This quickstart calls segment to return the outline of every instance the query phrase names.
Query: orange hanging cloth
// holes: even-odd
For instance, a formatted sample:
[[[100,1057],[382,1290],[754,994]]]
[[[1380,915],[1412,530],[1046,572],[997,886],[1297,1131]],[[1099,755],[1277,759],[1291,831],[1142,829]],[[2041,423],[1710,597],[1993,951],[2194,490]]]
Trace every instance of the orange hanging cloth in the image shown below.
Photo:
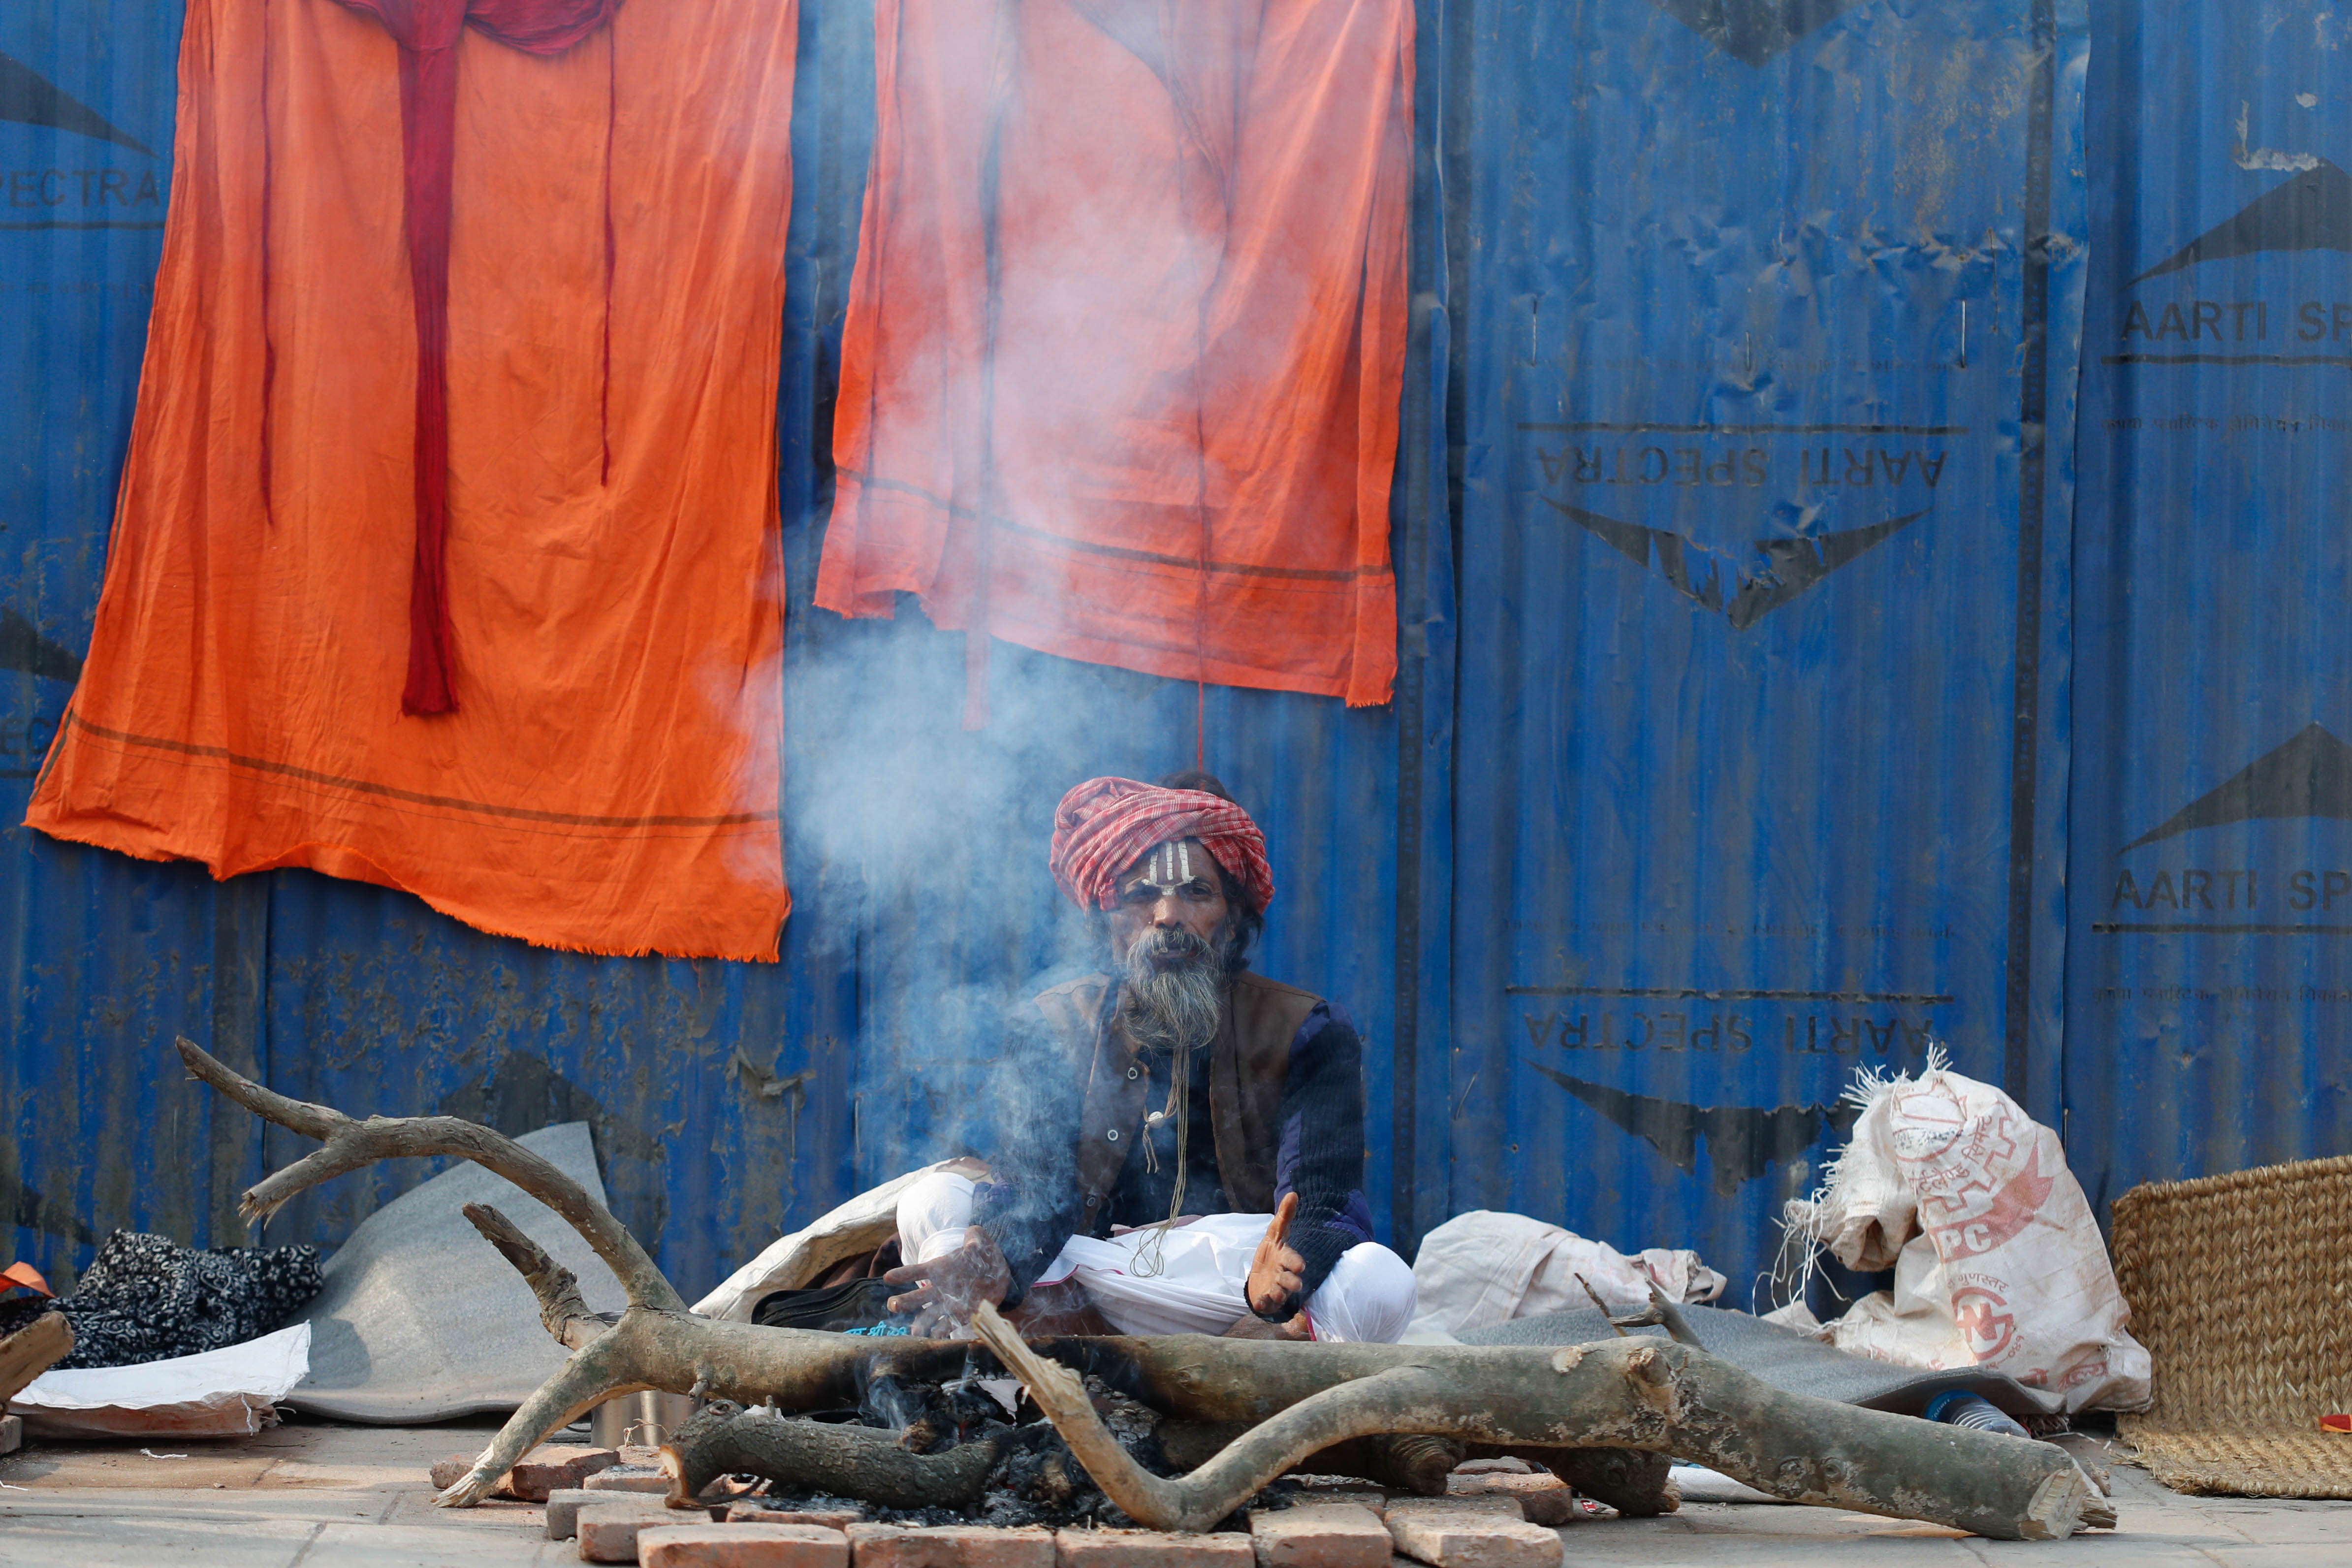
[[[1386,701],[1397,663],[1389,511],[1406,329],[1405,225],[1410,197],[1412,6],[1405,0],[877,0],[877,135],[844,343],[835,442],[839,482],[815,601],[845,615],[889,616],[897,592],[915,592],[935,623],[1064,656],[1181,679]]]
[[[426,719],[401,712],[415,555],[418,329],[406,233],[400,51],[383,25],[328,0],[191,0],[184,36],[173,195],[138,407],[90,655],[26,816],[43,832],[150,858],[199,858],[220,876],[292,865],[404,889],[477,927],[583,952],[772,959],[786,909],[779,827],[781,591],[773,465],[797,14],[788,0],[633,0],[572,50],[541,58],[467,30],[457,37],[447,279],[447,601],[465,704]]]
[[[410,646],[402,707],[409,713],[441,713],[455,709],[446,574],[447,490],[446,344],[448,265],[455,141],[457,42],[465,26],[535,55],[559,54],[572,48],[608,21],[619,0],[339,0],[380,20],[398,44],[403,132],[404,216],[417,335],[413,482],[416,496],[415,553],[410,600]]]

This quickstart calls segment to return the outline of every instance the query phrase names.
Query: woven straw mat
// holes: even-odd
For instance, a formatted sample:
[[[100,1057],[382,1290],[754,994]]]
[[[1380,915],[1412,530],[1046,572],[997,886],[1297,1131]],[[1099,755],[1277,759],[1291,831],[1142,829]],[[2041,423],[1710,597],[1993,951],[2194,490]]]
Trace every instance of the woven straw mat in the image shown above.
[[[2114,1203],[2114,1250],[2119,1284],[2131,1310],[2131,1331],[2152,1353],[2154,1403],[2147,1412],[2121,1417],[2121,1430],[2158,1480],[2178,1492],[2352,1500],[2352,1436],[2320,1433],[2319,1416],[2352,1409],[2352,1155],[2135,1187]]]

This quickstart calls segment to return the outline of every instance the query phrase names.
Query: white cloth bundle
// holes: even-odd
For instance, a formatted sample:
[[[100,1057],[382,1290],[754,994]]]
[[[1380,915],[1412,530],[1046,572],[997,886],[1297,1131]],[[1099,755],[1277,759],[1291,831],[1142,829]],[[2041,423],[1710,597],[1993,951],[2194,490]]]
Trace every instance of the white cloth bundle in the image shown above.
[[[1454,1216],[1424,1236],[1412,1268],[1420,1300],[1412,1332],[1452,1334],[1515,1319],[1592,1305],[1577,1276],[1580,1276],[1612,1309],[1646,1304],[1652,1284],[1675,1304],[1711,1301],[1720,1295],[1727,1281],[1689,1249],[1648,1248],[1631,1256],[1550,1224],[1515,1213],[1478,1210]]]

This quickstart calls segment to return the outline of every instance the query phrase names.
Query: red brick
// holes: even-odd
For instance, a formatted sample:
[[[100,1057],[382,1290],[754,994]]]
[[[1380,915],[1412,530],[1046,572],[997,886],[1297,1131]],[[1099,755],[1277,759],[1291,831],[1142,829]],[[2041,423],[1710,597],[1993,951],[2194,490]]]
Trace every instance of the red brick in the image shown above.
[[[1461,1476],[1503,1474],[1528,1475],[1534,1468],[1525,1460],[1513,1456],[1502,1456],[1496,1458],[1469,1460],[1457,1467],[1453,1473]]]
[[[588,1477],[612,1466],[617,1458],[611,1450],[566,1446],[543,1446],[529,1454],[489,1494],[542,1503],[553,1490],[581,1487]],[[446,1489],[470,1471],[478,1455],[475,1453],[452,1454],[432,1464],[430,1478],[436,1489]]]
[[[639,1532],[645,1529],[683,1524],[704,1525],[709,1522],[707,1510],[670,1510],[655,1500],[627,1497],[614,1500],[600,1500],[579,1509],[574,1524],[581,1560],[597,1563],[636,1563],[639,1558]]]
[[[1388,1494],[1382,1489],[1358,1481],[1354,1486],[1318,1485],[1302,1489],[1294,1495],[1293,1507],[1352,1505],[1367,1508],[1376,1515],[1383,1514],[1389,1503]]]
[[[551,1493],[543,1507],[547,1540],[562,1540],[571,1538],[575,1532],[577,1516],[581,1508],[612,1500],[604,1496],[580,1489],[562,1489]]]
[[[1249,1517],[1257,1568],[1387,1568],[1393,1546],[1387,1527],[1367,1508],[1352,1505],[1311,1505],[1283,1510],[1253,1510]]]
[[[627,1503],[666,1508],[665,1499],[635,1493],[589,1490],[585,1489],[561,1489],[550,1494],[543,1506],[548,1540],[566,1540],[575,1535],[577,1516],[583,1508]],[[726,1500],[715,1502],[701,1500],[691,1508],[668,1511],[667,1517],[674,1522],[722,1522],[731,1503]],[[774,1521],[805,1521],[799,1516],[772,1514],[766,1517]]]
[[[436,1490],[444,1490],[455,1484],[470,1471],[478,1455],[471,1453],[450,1455],[434,1462],[429,1471],[431,1483]],[[498,1497],[512,1497],[512,1493],[500,1485],[490,1495]]]
[[[912,1529],[888,1525],[862,1523],[850,1526],[846,1532],[858,1568],[1055,1568],[1055,1542],[1052,1531],[1033,1528],[1006,1529],[980,1526],[951,1526]]]
[[[1563,1558],[1562,1542],[1555,1531],[1503,1515],[1460,1509],[1397,1510],[1390,1517],[1389,1525],[1397,1551],[1437,1568],[1559,1568]]]
[[[1056,1533],[1056,1568],[1253,1568],[1255,1553],[1251,1537],[1243,1533],[1177,1534],[1139,1530],[1063,1530]]]
[[[1391,1514],[1410,1510],[1432,1510],[1497,1516],[1512,1519],[1523,1519],[1523,1505],[1518,1499],[1500,1492],[1434,1498],[1401,1498],[1391,1502],[1387,1511]]]
[[[754,1523],[730,1523],[716,1525],[648,1528],[639,1532],[637,1561],[646,1568],[848,1568],[851,1549],[842,1531],[804,1525]]]
[[[1548,1473],[1512,1474],[1497,1473],[1465,1475],[1458,1471],[1449,1479],[1449,1497],[1463,1498],[1508,1496],[1517,1500],[1523,1516],[1530,1522],[1548,1526],[1569,1523],[1573,1517],[1574,1494],[1565,1482]]]
[[[787,1523],[842,1530],[852,1524],[865,1521],[863,1513],[846,1510],[793,1510],[770,1509],[754,1500],[735,1500],[727,1505],[724,1522]]]
[[[545,1445],[532,1451],[515,1466],[507,1482],[514,1496],[529,1501],[543,1501],[553,1490],[582,1487],[587,1478],[615,1464],[619,1457],[611,1449],[563,1445]]]
[[[667,1494],[668,1478],[659,1470],[630,1466],[617,1465],[588,1476],[580,1485],[593,1492]]]

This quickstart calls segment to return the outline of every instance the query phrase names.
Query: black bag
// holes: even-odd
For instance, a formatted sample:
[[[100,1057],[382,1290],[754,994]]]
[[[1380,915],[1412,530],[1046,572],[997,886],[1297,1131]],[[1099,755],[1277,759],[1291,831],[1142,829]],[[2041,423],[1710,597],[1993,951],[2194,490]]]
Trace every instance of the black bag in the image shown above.
[[[908,1288],[891,1285],[879,1278],[864,1278],[834,1286],[774,1291],[758,1300],[751,1319],[757,1325],[833,1331],[871,1328],[891,1321],[887,1302]]]

